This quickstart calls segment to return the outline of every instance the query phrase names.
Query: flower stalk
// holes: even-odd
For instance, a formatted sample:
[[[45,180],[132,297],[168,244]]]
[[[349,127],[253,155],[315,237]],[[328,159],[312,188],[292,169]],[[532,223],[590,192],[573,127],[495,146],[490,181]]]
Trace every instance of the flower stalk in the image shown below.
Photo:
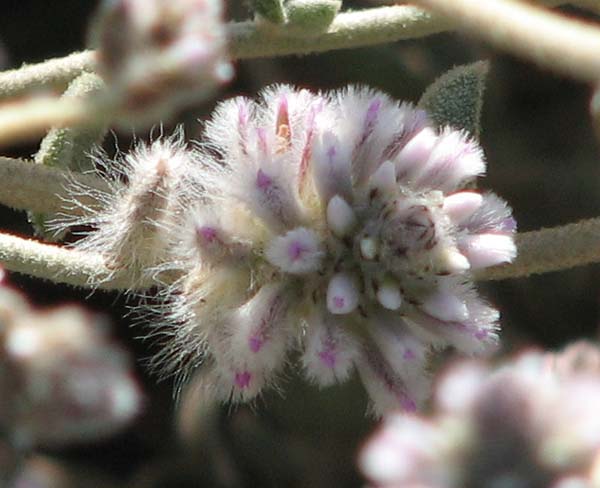
[[[0,187],[0,204],[13,208],[41,212],[49,212],[53,213],[67,211],[66,207],[74,207],[68,209],[69,213],[76,214],[87,206],[96,204],[96,200],[89,195],[81,195],[78,199],[77,205],[67,201],[67,186],[73,186],[92,188],[98,191],[109,191],[106,183],[92,175],[74,173],[57,168],[39,165],[23,160],[4,157],[0,157],[0,179],[3,183]]]
[[[540,66],[582,81],[595,82],[600,78],[600,60],[598,56],[600,49],[600,28],[584,22],[568,19],[561,15],[515,0],[490,0],[483,2],[476,0],[457,0],[450,2],[443,0],[414,0],[419,6],[429,9],[434,14],[438,14],[454,20],[458,28],[466,31],[500,49],[514,55],[532,61]]]
[[[0,233],[0,262],[6,270],[26,274],[38,278],[51,280],[57,283],[61,283],[79,287],[90,287],[92,282],[95,287],[107,290],[121,290],[130,288],[131,280],[126,272],[116,274],[106,266],[104,259],[99,254],[85,253],[70,249],[12,235]],[[143,283],[138,282],[138,288],[143,289]]]
[[[323,52],[338,49],[366,46],[426,36],[456,28],[455,22],[411,6],[388,6],[338,14],[326,33],[314,37],[304,38],[286,36],[283,31],[266,30],[254,21],[236,22],[228,24],[229,49],[232,59],[243,59]],[[92,71],[96,69],[96,51],[85,51],[0,73],[0,100],[21,96],[35,89],[65,88],[68,83],[83,71]],[[596,0],[540,0],[535,3],[540,6],[551,7],[568,4],[596,12],[600,10],[600,3]]]

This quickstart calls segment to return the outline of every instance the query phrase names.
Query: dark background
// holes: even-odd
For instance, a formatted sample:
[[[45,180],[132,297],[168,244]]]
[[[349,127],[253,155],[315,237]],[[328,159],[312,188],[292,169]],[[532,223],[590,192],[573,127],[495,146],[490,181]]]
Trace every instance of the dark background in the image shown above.
[[[46,464],[35,469],[53,469],[84,478],[70,486],[182,486],[259,486],[360,486],[362,482],[354,467],[357,449],[374,424],[364,417],[367,398],[357,382],[321,391],[307,385],[290,369],[283,395],[271,392],[253,408],[244,407],[208,414],[198,407],[194,440],[183,443],[177,436],[171,383],[159,383],[145,372],[140,361],[152,352],[149,344],[134,339],[143,334],[143,325],[130,328],[125,297],[99,292],[94,294],[13,274],[10,279],[38,305],[79,302],[112,318],[117,336],[140,358],[139,374],[147,393],[146,411],[127,432],[107,441],[65,450],[41,453]],[[416,102],[427,85],[452,66],[486,58],[492,62],[484,106],[481,140],[488,159],[488,176],[480,182],[510,202],[521,231],[553,226],[600,215],[599,148],[593,132],[588,108],[591,89],[494,52],[478,41],[456,34],[441,34],[422,40],[308,56],[238,62],[236,80],[220,95],[253,94],[270,83],[282,82],[323,89],[351,83],[364,83],[383,90],[397,98]],[[503,348],[509,351],[530,344],[553,348],[579,337],[597,337],[600,284],[600,268],[596,265],[541,276],[482,285],[482,292],[503,311]],[[0,39],[6,51],[4,69],[63,55],[85,47],[85,32],[96,1],[3,0],[0,6]],[[0,209],[1,227],[22,234],[31,233],[24,214]],[[188,123],[188,135],[198,134],[199,126],[194,120],[208,115],[215,100],[181,114]],[[230,2],[231,16],[245,18],[245,9],[236,2]],[[11,149],[11,155],[31,156],[36,147],[20,147]],[[344,2],[346,6],[367,7],[368,3]],[[575,10],[564,10],[570,15],[583,15]]]

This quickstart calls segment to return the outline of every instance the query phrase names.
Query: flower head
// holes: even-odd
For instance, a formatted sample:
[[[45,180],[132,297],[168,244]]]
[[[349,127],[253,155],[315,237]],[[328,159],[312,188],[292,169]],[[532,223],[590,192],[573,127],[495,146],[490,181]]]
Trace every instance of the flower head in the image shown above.
[[[322,386],[346,379],[356,367],[372,398],[376,413],[399,407],[412,411],[427,396],[426,359],[432,348],[450,346],[467,353],[481,353],[495,345],[498,313],[475,294],[469,271],[510,261],[515,257],[514,224],[509,207],[494,194],[466,190],[466,185],[485,172],[483,153],[477,142],[452,128],[434,129],[424,112],[373,90],[353,87],[321,95],[280,85],[266,90],[258,102],[239,97],[220,104],[208,124],[194,177],[201,191],[197,209],[177,227],[170,257],[182,276],[170,290],[177,311],[173,313],[170,344],[163,355],[176,363],[189,356],[201,357],[213,367],[216,394],[223,399],[250,400],[275,381],[291,349],[300,348],[302,364],[309,379]]]
[[[600,479],[600,426],[597,413],[600,406],[600,352],[596,346],[585,343],[575,343],[559,354],[543,354],[537,351],[526,352],[496,370],[481,362],[464,361],[452,367],[442,378],[436,390],[434,415],[429,418],[395,414],[389,416],[381,428],[368,442],[361,453],[359,462],[363,472],[377,487],[417,486],[431,488],[442,488],[486,486],[513,486],[566,488],[571,486],[586,487],[598,486]]]
[[[0,416],[3,430],[14,444],[24,448],[35,446],[57,446],[88,441],[109,435],[127,425],[140,412],[142,397],[127,353],[110,339],[106,325],[102,319],[90,315],[78,307],[68,306],[42,311],[33,310],[24,297],[0,282],[0,345],[2,352],[0,360]]]
[[[112,88],[112,94],[123,110],[120,116],[137,121],[146,122],[169,116],[184,105],[204,99],[220,84],[230,80],[233,70],[225,54],[225,41],[224,28],[221,18],[222,2],[213,0],[117,0],[103,2],[94,27],[94,42],[99,47],[99,71]]]

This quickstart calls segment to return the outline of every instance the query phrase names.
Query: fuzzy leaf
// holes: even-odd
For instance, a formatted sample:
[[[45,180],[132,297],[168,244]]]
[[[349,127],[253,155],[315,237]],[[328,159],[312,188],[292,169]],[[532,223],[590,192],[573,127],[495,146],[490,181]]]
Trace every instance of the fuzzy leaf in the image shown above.
[[[68,127],[51,129],[43,140],[39,150],[34,159],[35,164],[41,164],[79,172],[83,172],[91,170],[93,166],[89,154],[94,146],[103,140],[108,128],[103,120],[97,123],[74,128]],[[63,95],[64,98],[87,98],[97,95],[104,87],[104,83],[98,75],[91,73],[83,73],[71,83]],[[48,231],[46,223],[55,216],[29,212],[29,219],[34,228],[36,235],[43,237],[47,240],[57,240],[58,238]]]
[[[253,7],[256,14],[268,21],[277,24],[281,24],[285,22],[285,13],[282,0],[253,0]]]
[[[325,31],[333,21],[340,9],[342,4],[341,0],[289,0],[286,5],[287,18],[288,18],[287,26],[294,31],[305,34],[318,34]]]
[[[485,61],[480,61],[471,64],[458,66],[448,71],[429,86],[420,99],[419,106],[427,111],[432,119],[439,127],[450,126],[456,129],[464,130],[477,139],[480,132],[480,121],[486,77],[489,70],[489,63]]]

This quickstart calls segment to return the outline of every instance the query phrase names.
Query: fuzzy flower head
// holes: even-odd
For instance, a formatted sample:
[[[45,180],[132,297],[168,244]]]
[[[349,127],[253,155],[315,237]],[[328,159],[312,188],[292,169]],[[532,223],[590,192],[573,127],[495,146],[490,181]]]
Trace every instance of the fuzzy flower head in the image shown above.
[[[494,194],[465,189],[465,185],[486,171],[482,151],[477,142],[452,128],[435,129],[424,112],[408,104],[395,102],[381,92],[353,87],[321,95],[284,86],[267,89],[258,102],[238,97],[218,106],[205,131],[205,142],[194,177],[201,192],[200,204],[181,222],[171,253],[183,276],[171,290],[176,301],[170,345],[163,355],[173,361],[189,355],[209,359],[217,395],[223,399],[250,400],[277,378],[291,349],[300,347],[301,362],[307,377],[321,387],[347,379],[356,367],[371,397],[377,414],[395,407],[413,411],[427,395],[426,362],[430,349],[450,346],[467,353],[483,353],[496,343],[498,313],[477,296],[470,279],[470,271],[511,261],[515,257],[514,224],[509,207]]]
[[[490,365],[473,361],[464,361],[451,368],[442,378],[436,389],[434,415],[428,418],[395,414],[389,416],[381,428],[368,442],[360,454],[359,463],[363,472],[378,488],[411,486],[427,488],[454,488],[488,486],[571,488],[592,488],[600,486],[600,422],[597,417],[600,406],[600,352],[595,345],[581,342],[572,345],[559,354],[546,354],[530,350],[495,370]]]
[[[110,272],[104,279],[110,279],[123,270],[127,270],[131,283],[142,287],[149,270],[163,262],[166,258],[171,222],[178,219],[185,202],[185,188],[189,187],[188,177],[189,167],[193,162],[193,154],[185,148],[182,131],[178,131],[169,138],[159,138],[149,144],[138,144],[137,148],[126,155],[120,154],[112,161],[106,162],[102,154],[96,155],[96,162],[102,184],[96,188],[76,184],[70,188],[75,208],[64,218],[57,219],[53,224],[54,229],[60,233],[73,229],[94,229],[94,232],[82,231],[85,237],[76,242],[76,248],[86,252],[100,253]],[[92,285],[102,284],[95,281]]]
[[[142,402],[141,392],[133,374],[133,369],[128,354],[109,337],[107,324],[74,305],[39,311],[33,309],[21,295],[0,282],[0,415],[2,429],[14,445],[24,448],[35,446],[61,446],[73,443],[86,442],[107,436],[123,428],[139,413]]]
[[[225,54],[225,37],[222,19],[222,2],[217,0],[112,0],[103,3],[93,28],[93,43],[99,47],[99,70],[112,89],[113,95],[122,108],[122,115],[137,121],[147,122],[168,116],[185,105],[205,98],[212,93],[216,86],[230,80],[233,70]]]

